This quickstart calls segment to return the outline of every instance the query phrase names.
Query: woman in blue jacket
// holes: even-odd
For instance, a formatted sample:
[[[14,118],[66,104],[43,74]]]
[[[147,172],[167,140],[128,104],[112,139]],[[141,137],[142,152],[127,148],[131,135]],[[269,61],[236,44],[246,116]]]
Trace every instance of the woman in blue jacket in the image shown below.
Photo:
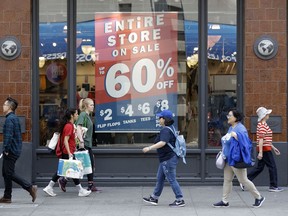
[[[241,122],[244,116],[238,110],[234,109],[229,110],[227,117],[230,127],[226,135],[222,137],[223,152],[226,158],[226,164],[224,168],[224,174],[223,191],[222,200],[219,202],[212,205],[215,207],[229,207],[228,197],[232,189],[232,182],[235,174],[240,183],[242,183],[253,196],[255,198],[255,202],[253,205],[253,207],[257,208],[261,206],[265,199],[259,192],[256,188],[254,184],[247,178],[247,168],[236,168],[233,166],[235,161],[231,158],[236,154],[232,155],[233,151],[231,151],[231,147],[235,140],[239,141],[238,140],[237,134],[241,136],[241,137],[245,136],[249,139],[247,130]]]

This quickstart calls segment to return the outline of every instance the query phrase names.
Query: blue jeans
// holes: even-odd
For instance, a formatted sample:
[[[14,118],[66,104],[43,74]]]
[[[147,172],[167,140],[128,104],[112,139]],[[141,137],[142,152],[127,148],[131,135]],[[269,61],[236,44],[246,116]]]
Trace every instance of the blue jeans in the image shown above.
[[[165,178],[167,178],[167,180],[172,188],[173,191],[177,200],[181,200],[183,197],[181,189],[179,184],[177,180],[176,179],[176,169],[178,162],[178,158],[176,155],[174,156],[168,160],[160,163],[158,168],[157,177],[157,181],[156,186],[153,193],[153,197],[157,200],[160,196],[163,190],[165,181]]]

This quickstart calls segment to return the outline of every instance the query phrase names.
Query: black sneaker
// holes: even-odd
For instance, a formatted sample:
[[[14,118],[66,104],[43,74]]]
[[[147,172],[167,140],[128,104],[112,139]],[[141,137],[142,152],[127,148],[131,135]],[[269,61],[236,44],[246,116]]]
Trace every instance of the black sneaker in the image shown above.
[[[271,187],[267,190],[270,192],[282,192],[284,189],[283,188],[275,187]]]
[[[214,202],[213,207],[217,207],[215,208],[222,207],[229,207],[229,202],[225,203],[223,201],[219,201],[221,202],[215,203]]]
[[[158,205],[158,199],[156,199],[151,196],[149,198],[145,198],[144,196],[143,200],[144,202],[149,203],[153,205]]]
[[[185,205],[185,204],[184,200],[176,200],[172,203],[168,205],[171,207],[184,207]]]
[[[258,208],[262,206],[263,202],[265,201],[265,197],[262,196],[261,199],[255,199],[255,204],[253,204],[254,209],[255,208]]]

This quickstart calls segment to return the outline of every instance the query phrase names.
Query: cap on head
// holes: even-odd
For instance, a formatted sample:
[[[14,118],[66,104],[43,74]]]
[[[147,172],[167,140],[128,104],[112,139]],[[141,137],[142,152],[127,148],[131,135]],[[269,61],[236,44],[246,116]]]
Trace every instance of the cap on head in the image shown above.
[[[272,109],[267,109],[264,107],[259,107],[256,112],[258,116],[258,122],[262,120],[266,115],[271,113],[272,111]]]
[[[163,111],[155,115],[160,118],[164,117],[162,118],[167,118],[172,119],[173,117],[173,113],[169,110],[163,110]]]

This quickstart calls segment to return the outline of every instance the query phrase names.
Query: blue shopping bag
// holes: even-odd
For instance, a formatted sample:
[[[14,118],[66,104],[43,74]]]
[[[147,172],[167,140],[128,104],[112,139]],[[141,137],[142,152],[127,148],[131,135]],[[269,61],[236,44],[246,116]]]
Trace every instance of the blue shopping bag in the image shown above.
[[[89,150],[83,150],[85,151],[80,151],[74,152],[75,158],[78,160],[82,162],[83,170],[83,175],[92,173],[92,167],[90,157],[88,151]]]

